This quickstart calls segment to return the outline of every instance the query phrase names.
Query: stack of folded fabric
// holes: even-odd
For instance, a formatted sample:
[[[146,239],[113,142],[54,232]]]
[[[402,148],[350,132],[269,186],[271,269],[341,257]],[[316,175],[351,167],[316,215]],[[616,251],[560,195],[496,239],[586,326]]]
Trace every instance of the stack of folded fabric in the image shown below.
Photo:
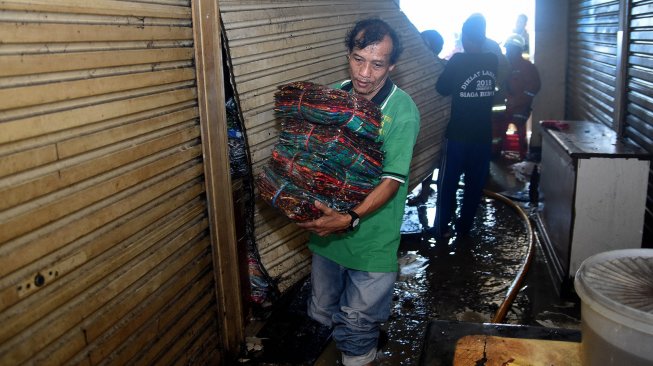
[[[353,207],[362,200],[378,183],[382,170],[383,155],[379,135],[383,115],[375,104],[362,97],[340,90],[309,82],[294,82],[280,86],[275,96],[275,111],[282,130],[278,141],[273,150],[271,159],[259,175],[256,182],[262,199],[294,221],[299,222],[316,219],[322,214],[314,205],[314,201],[318,200],[339,211],[344,211]]]

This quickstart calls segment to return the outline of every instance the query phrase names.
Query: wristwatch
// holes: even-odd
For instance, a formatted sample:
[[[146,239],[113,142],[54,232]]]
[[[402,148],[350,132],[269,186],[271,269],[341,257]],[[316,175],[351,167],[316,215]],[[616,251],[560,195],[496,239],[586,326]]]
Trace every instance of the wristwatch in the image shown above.
[[[356,212],[352,210],[348,210],[347,212],[351,217],[351,219],[348,230],[351,231],[355,229],[359,225],[360,221],[360,217]]]

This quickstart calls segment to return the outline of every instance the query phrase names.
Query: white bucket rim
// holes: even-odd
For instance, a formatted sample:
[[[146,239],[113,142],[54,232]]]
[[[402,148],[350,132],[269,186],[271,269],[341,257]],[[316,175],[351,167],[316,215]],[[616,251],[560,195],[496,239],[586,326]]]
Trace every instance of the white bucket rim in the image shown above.
[[[649,334],[653,334],[653,313],[644,311],[627,305],[614,300],[593,288],[589,285],[586,272],[595,265],[601,263],[610,261],[621,258],[634,258],[641,257],[648,258],[653,257],[653,249],[640,248],[642,249],[625,249],[615,250],[599,253],[592,256],[583,261],[576,274],[574,282],[574,287],[579,297],[589,306],[606,317],[622,323],[629,319],[627,326]]]

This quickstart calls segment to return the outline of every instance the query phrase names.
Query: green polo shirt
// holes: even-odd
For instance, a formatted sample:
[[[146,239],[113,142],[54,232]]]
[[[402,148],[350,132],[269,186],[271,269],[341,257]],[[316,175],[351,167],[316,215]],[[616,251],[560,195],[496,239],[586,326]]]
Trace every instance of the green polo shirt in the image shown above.
[[[382,179],[395,179],[401,183],[396,195],[373,213],[363,217],[358,228],[352,232],[341,234],[332,234],[323,238],[312,233],[308,246],[310,250],[348,268],[371,272],[394,272],[398,270],[397,253],[400,242],[400,230],[403,218],[408,187],[408,178],[413,149],[419,130],[420,116],[417,107],[410,96],[395,85],[388,79],[373,101],[381,108],[383,119],[380,134],[384,156]],[[351,83],[347,80],[332,87],[347,89],[346,85]]]

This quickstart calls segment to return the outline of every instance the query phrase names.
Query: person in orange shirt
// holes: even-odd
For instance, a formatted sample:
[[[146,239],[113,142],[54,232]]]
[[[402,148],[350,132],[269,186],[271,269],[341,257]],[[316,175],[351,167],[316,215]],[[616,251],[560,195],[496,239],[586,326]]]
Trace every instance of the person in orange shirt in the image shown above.
[[[524,50],[525,40],[519,35],[513,34],[505,41],[504,46],[508,60],[510,64],[510,72],[505,82],[506,106],[506,116],[505,125],[502,131],[506,131],[510,123],[513,123],[517,129],[517,133],[519,137],[519,151],[521,159],[525,159],[528,151],[528,143],[526,135],[526,125],[531,113],[533,100],[535,96],[539,91],[541,87],[541,83],[538,70],[534,64],[524,58],[522,54]]]

